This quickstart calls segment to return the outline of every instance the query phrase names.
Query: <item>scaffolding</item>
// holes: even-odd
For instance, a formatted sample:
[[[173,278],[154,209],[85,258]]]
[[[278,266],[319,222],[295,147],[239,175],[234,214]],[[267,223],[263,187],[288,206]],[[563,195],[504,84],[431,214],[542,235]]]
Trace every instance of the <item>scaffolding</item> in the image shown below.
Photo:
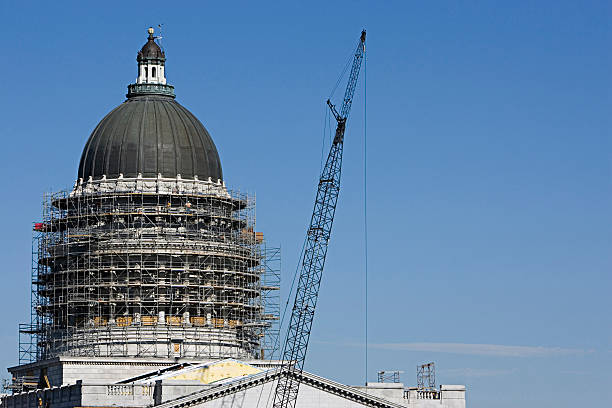
[[[396,370],[392,371],[386,370],[388,371],[378,371],[377,374],[378,382],[381,383],[400,383],[400,374],[404,372]]]
[[[270,323],[265,336],[262,337],[260,358],[266,358],[270,359],[279,358],[276,354],[278,347],[280,328],[279,318],[280,314],[280,299],[279,292],[281,277],[281,249],[278,247],[269,247],[264,242],[262,246],[263,249],[262,254],[262,267],[263,269],[260,289],[261,289],[262,308],[265,312],[264,316],[264,320]]]
[[[280,249],[267,247],[262,233],[255,231],[255,198],[245,194],[229,191],[218,181],[189,181],[191,188],[179,179],[174,180],[148,179],[90,181],[85,186],[82,182],[72,190],[44,195],[42,221],[35,224],[33,241],[32,296],[32,322],[20,328],[20,363],[60,356],[184,357],[200,359],[221,358],[263,358],[271,349],[278,334],[278,291],[280,283]]]
[[[424,390],[435,391],[436,387],[435,372],[435,366],[433,362],[424,364],[417,366],[417,388],[420,390]]]
[[[37,340],[40,328],[37,309],[40,302],[37,282],[39,269],[38,265],[39,251],[38,241],[41,236],[41,232],[34,229],[31,259],[31,277],[30,300],[30,323],[19,323],[19,342],[18,355],[19,365],[27,364],[37,361],[40,357],[37,345]]]

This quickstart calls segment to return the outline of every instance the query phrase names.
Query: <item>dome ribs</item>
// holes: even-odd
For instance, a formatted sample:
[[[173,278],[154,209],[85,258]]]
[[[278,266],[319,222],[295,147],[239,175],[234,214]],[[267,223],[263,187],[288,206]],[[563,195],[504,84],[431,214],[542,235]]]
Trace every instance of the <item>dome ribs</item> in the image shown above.
[[[125,126],[121,132],[117,131],[110,135],[106,148],[107,152],[105,169],[106,173],[105,173],[108,178],[113,178],[118,177],[121,172],[122,166],[125,163],[122,163],[123,153],[126,149],[128,143],[126,139],[130,137],[128,133],[129,127]],[[126,106],[125,112],[123,112],[123,120],[129,123],[135,112],[136,107],[130,106]]]
[[[140,106],[140,104],[132,104],[129,101],[130,109],[123,118],[126,123],[122,125],[125,130],[124,146],[122,148],[125,152],[125,160],[122,160],[122,165],[118,172],[114,174],[107,174],[107,177],[117,178],[120,173],[132,174],[137,173],[140,167],[139,162],[139,152],[141,144],[140,139],[141,127],[142,129],[141,119],[144,114],[144,106]]]
[[[113,135],[118,124],[114,117],[122,115],[122,111],[124,107],[123,104],[104,118],[105,124],[101,129],[100,133],[105,136],[99,138],[91,155],[92,159],[91,164],[87,169],[89,173],[83,178],[88,178],[90,174],[100,174],[100,176],[106,174],[105,161],[106,161],[105,152],[108,147],[108,139]],[[106,130],[110,128],[110,132]]]
[[[222,168],[218,153],[213,141],[208,132],[201,122],[186,109],[179,104],[177,104],[179,108],[185,112],[185,116],[188,118],[194,129],[194,135],[198,135],[196,146],[194,153],[199,160],[195,160],[194,170],[200,178],[207,178],[211,174],[217,174],[217,177],[210,177],[215,181],[219,179],[223,180]],[[212,157],[216,158],[216,160],[208,160]]]
[[[173,177],[180,173],[180,159],[176,141],[176,135],[177,129],[174,116],[169,113],[169,103],[162,103],[161,105],[165,111],[168,118],[167,122],[170,128],[170,132],[161,132],[162,140],[162,149],[157,153],[161,155],[164,164],[158,168],[158,172],[167,177]]]
[[[189,173],[185,176],[193,179],[193,175],[197,175],[196,169],[194,164],[196,161],[195,157],[194,140],[193,135],[197,134],[196,129],[188,129],[186,122],[186,115],[182,110],[178,108],[179,104],[173,103],[172,105],[173,109],[177,112],[177,116],[181,123],[183,132],[177,132],[178,144],[178,152],[182,164],[181,169],[185,170],[189,169]]]
[[[158,167],[157,162],[158,131],[157,122],[158,118],[156,114],[155,104],[149,100],[145,100],[144,116],[141,123],[139,153],[138,172],[147,176],[156,176]]]
[[[95,151],[97,150],[97,146],[100,141],[99,139],[95,139],[90,136],[87,142],[82,155],[79,166],[78,177],[86,180],[92,172],[93,174],[93,169],[95,158]],[[101,120],[92,133],[92,135],[100,131],[105,127],[108,126],[109,117],[122,106],[120,105],[114,109]]]

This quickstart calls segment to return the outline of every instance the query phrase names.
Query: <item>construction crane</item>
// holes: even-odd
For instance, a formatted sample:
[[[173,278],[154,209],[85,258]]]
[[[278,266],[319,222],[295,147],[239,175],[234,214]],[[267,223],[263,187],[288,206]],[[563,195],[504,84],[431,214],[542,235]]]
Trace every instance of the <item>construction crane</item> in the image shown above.
[[[299,279],[287,335],[283,349],[283,360],[280,376],[276,387],[273,408],[294,408],[297,400],[300,382],[300,375],[303,369],[324,266],[338,198],[340,190],[340,184],[344,137],[348,115],[350,111],[361,65],[365,52],[365,43],[366,33],[364,29],[361,35],[355,51],[347,87],[339,112],[328,98],[327,103],[337,122],[336,132],[324,167],[320,177],[313,212],[307,234],[299,275]]]

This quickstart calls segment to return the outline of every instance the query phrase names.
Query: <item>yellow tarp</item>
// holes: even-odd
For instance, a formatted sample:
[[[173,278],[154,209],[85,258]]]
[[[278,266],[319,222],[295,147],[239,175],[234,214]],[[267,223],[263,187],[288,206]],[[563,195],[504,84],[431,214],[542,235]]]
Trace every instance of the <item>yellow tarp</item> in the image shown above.
[[[261,369],[233,360],[225,360],[185,372],[184,371],[173,376],[168,377],[167,380],[180,380],[197,381],[203,384],[208,384],[230,378],[234,378],[257,373],[262,372]]]

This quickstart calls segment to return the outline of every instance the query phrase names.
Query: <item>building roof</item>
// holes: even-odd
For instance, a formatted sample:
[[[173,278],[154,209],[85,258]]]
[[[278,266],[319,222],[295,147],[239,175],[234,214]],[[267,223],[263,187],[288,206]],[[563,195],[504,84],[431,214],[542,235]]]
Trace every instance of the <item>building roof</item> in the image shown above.
[[[239,360],[231,358],[228,358],[219,360],[201,363],[196,363],[192,364],[186,363],[176,365],[165,369],[139,376],[134,379],[126,379],[119,382],[124,383],[146,384],[156,382],[157,380],[190,382],[198,384],[219,384],[234,381],[239,378],[262,372],[263,369]]]
[[[214,181],[223,179],[220,159],[214,143],[209,133],[195,116],[169,96],[152,94],[146,95],[132,96],[104,117],[94,130],[86,144],[81,157],[78,173],[78,177],[87,180],[90,176],[94,179],[100,179],[104,175],[108,178],[118,178],[121,174],[126,178],[136,177],[140,174],[144,177],[157,177],[159,173],[164,177],[175,178],[178,174],[184,179],[193,179],[196,175],[201,181],[210,178]]]
[[[298,377],[301,384],[308,385],[312,387],[341,397],[347,400],[359,403],[370,407],[387,408],[402,408],[403,406],[376,396],[370,395],[354,388],[307,372],[295,373],[289,373],[277,368],[235,379],[233,381],[225,382],[213,387],[204,389],[181,397],[164,402],[157,406],[159,408],[174,408],[178,407],[185,408],[199,406],[204,403],[256,387],[262,384],[272,382],[276,380],[282,375],[294,375]]]

